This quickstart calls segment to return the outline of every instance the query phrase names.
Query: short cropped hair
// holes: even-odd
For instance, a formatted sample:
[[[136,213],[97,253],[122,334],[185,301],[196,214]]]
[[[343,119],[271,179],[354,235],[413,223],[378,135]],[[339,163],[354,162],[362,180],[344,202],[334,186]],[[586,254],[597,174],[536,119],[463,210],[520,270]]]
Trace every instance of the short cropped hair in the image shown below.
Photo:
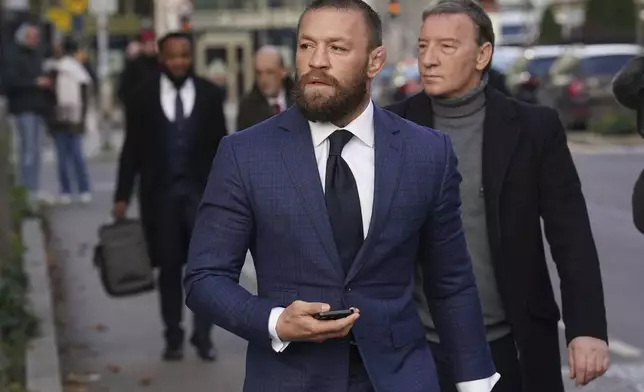
[[[306,13],[312,10],[328,8],[342,9],[360,11],[363,15],[365,21],[369,32],[369,50],[372,50],[382,45],[382,38],[383,34],[382,30],[382,22],[377,12],[368,4],[361,0],[315,0],[307,7],[300,17],[297,28],[298,34],[303,17]]]

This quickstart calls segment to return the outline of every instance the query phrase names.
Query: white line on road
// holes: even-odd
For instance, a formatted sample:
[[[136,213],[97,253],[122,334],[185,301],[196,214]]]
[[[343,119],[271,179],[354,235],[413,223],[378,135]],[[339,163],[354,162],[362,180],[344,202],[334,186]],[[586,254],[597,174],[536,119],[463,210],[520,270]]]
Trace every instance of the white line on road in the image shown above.
[[[625,358],[637,358],[641,357],[643,353],[641,349],[614,338],[609,338],[609,350],[615,354]],[[559,321],[558,325],[561,330],[565,331],[565,326],[563,322]]]

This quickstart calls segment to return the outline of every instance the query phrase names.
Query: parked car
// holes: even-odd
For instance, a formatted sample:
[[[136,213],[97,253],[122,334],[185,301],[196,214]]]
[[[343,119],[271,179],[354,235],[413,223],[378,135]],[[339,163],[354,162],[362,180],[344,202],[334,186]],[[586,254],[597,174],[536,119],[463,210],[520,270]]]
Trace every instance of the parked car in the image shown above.
[[[505,74],[508,68],[524,53],[525,49],[521,47],[515,46],[497,46],[494,50],[492,61],[492,67],[499,72]]]
[[[409,58],[397,64],[396,68],[392,76],[393,89],[393,101],[396,102],[403,100],[423,90],[420,73],[418,67],[418,59],[414,58]]]
[[[510,66],[506,72],[506,77],[508,89],[513,96],[518,99],[527,102],[534,103],[538,103],[538,90],[544,79],[547,78],[550,68],[557,59],[566,52],[567,47],[562,45],[553,45],[551,46],[535,46],[524,50],[524,53]]]
[[[392,84],[392,77],[395,69],[394,65],[389,64],[384,66],[380,72],[374,79],[372,83],[372,98],[375,103],[379,106],[386,106],[393,103],[393,99],[390,92]]]
[[[539,93],[539,99],[542,103],[557,109],[564,124],[571,129],[585,129],[591,116],[598,114],[617,111],[619,107],[612,94],[611,82],[615,74],[632,58],[642,53],[642,47],[632,44],[600,44],[572,48],[559,58],[550,68],[548,82],[543,85]]]

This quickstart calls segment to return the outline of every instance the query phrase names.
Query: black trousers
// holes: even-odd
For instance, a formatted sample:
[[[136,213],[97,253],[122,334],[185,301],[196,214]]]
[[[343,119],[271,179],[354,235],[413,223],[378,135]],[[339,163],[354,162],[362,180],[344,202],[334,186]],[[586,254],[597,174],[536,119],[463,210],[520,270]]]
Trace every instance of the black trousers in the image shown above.
[[[361,356],[358,350],[357,346],[352,345],[350,350],[349,369],[349,379],[348,392],[376,392],[372,385],[370,379],[362,361]]]
[[[497,372],[501,375],[501,379],[497,383],[492,392],[521,392],[523,388],[517,349],[512,334],[500,339],[490,342],[490,348]],[[433,353],[436,364],[441,392],[457,392],[456,383],[453,376],[451,364],[447,356],[438,344],[430,342],[430,347]]]
[[[173,345],[180,345],[184,339],[184,332],[182,326],[182,315],[184,307],[183,270],[187,259],[189,243],[195,221],[197,209],[200,201],[199,195],[174,190],[164,194],[159,201],[155,218],[153,253],[157,258],[156,262],[159,268],[158,283],[160,298],[161,313],[165,328],[165,337],[168,344]],[[211,324],[195,316],[193,322],[194,328],[192,338],[197,344],[210,345],[210,338]]]

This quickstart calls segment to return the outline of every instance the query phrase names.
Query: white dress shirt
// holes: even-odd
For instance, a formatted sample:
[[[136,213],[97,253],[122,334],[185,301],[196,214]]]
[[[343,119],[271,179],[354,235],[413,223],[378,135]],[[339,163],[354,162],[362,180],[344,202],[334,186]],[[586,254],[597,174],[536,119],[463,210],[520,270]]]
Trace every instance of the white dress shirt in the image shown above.
[[[342,129],[349,130],[354,136],[346,145],[342,151],[341,156],[346,161],[354,176],[358,190],[363,222],[363,232],[366,238],[369,228],[372,212],[374,195],[375,163],[373,110],[373,105],[371,101],[362,114]],[[320,177],[323,187],[325,186],[326,167],[329,151],[329,142],[328,137],[339,128],[333,124],[309,122]],[[490,392],[500,378],[500,374],[496,373],[490,378],[459,383],[456,385],[459,392]],[[284,308],[279,307],[274,309],[270,312],[268,329],[272,342],[272,348],[277,352],[282,352],[287,348],[290,342],[284,342],[279,339],[276,330],[277,322]]]
[[[275,105],[279,105],[280,109],[280,112],[284,111],[287,109],[288,105],[286,97],[286,92],[283,88],[276,97],[271,97],[267,99],[268,103],[271,108]]]
[[[163,111],[166,117],[170,122],[174,122],[176,116],[175,109],[176,111],[175,102],[177,93],[177,89],[166,75],[162,74],[160,81],[160,98]],[[190,78],[185,81],[180,90],[184,113],[184,118],[188,118],[191,114],[195,104],[196,92],[193,80]]]

